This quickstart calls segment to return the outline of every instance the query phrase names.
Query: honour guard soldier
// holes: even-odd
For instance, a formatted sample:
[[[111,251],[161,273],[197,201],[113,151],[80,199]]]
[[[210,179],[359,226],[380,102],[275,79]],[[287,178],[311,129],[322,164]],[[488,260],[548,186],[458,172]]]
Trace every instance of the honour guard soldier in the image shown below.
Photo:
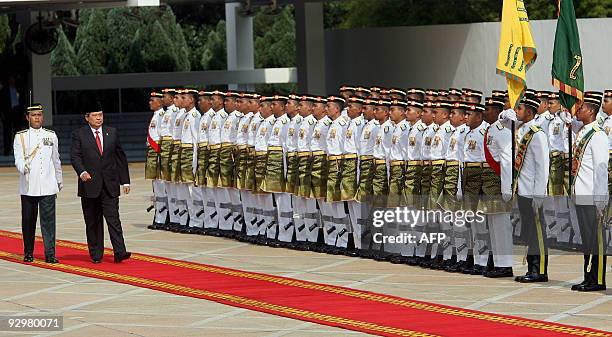
[[[181,89],[175,91],[174,104],[178,110],[174,118],[173,137],[173,144],[171,157],[172,186],[171,191],[173,191],[176,202],[175,203],[176,207],[172,213],[175,217],[175,223],[171,220],[170,225],[173,225],[171,230],[176,231],[186,228],[188,219],[186,195],[180,187],[182,170],[181,169],[181,160],[180,155],[182,151],[182,136],[185,117],[186,119],[187,114],[184,108],[184,101],[183,90]]]
[[[365,100],[357,96],[350,96],[348,102],[347,112],[350,119],[344,142],[344,154],[342,166],[342,179],[340,187],[341,193],[341,200],[346,203],[349,213],[350,226],[349,227],[349,241],[351,235],[353,240],[353,246],[350,245],[350,241],[347,242],[347,255],[355,256],[359,254],[353,249],[361,249],[361,239],[362,229],[359,223],[361,212],[359,203],[355,201],[358,186],[359,158],[360,152],[359,141],[366,121],[362,114],[363,107]],[[358,86],[357,92],[367,89]]]
[[[561,105],[558,93],[550,93],[548,99],[548,108],[550,113],[554,116],[553,120],[549,123],[548,137],[550,154],[550,173],[548,185],[548,192],[554,204],[554,225],[550,231],[552,236],[556,238],[558,244],[569,246],[575,237],[579,234],[577,225],[572,220],[570,210],[568,197],[569,181],[569,166],[568,162],[569,144],[569,134],[570,130],[560,116],[561,112]]]
[[[462,97],[462,91],[458,89],[454,88],[450,88],[448,91],[448,95],[447,97],[448,101],[453,102],[460,102]]]
[[[389,98],[392,100],[405,101],[406,99],[406,91],[402,90],[398,88],[391,88],[393,89],[389,89]]]
[[[149,103],[149,108],[153,111],[153,115],[149,124],[147,139],[147,148],[145,170],[145,179],[152,180],[153,194],[153,208],[155,212],[152,225],[148,228],[160,228],[166,224],[167,210],[168,209],[167,196],[165,185],[162,179],[162,165],[161,158],[163,150],[168,151],[168,145],[162,150],[162,142],[161,129],[165,112],[163,108],[163,93],[151,92]],[[168,152],[163,154],[167,156]]]
[[[428,89],[425,91],[424,100],[425,101],[435,101],[438,95],[438,91],[434,89]]]
[[[266,239],[267,229],[273,227],[275,223],[278,211],[274,208],[273,195],[263,190],[265,178],[267,173],[268,153],[268,146],[269,140],[272,134],[276,118],[271,107],[271,97],[261,97],[261,115],[264,119],[259,126],[255,143],[255,185],[253,193],[257,195],[257,199],[256,204],[259,209],[258,214],[262,217],[256,224],[260,237],[260,242],[264,244],[274,244],[274,242]]]
[[[374,173],[372,183],[373,195],[372,206],[378,208],[387,206],[389,191],[389,153],[392,143],[392,138],[394,129],[394,125],[388,118],[391,101],[383,99],[379,99],[376,103],[375,113],[375,117],[380,125],[378,132],[375,136],[375,142],[373,150],[374,164]],[[385,260],[389,257],[388,250],[393,248],[382,245],[378,249],[378,254],[374,255],[374,259],[379,260]]]
[[[221,147],[219,152],[220,176],[216,197],[219,201],[219,228],[225,236],[231,236],[234,228],[234,219],[239,220],[241,215],[240,194],[235,184],[235,144],[238,133],[238,129],[240,120],[243,116],[242,112],[236,110],[236,100],[240,94],[228,90],[225,96],[223,110],[227,115],[220,129],[221,141]]]
[[[544,235],[544,231],[539,214],[542,210],[542,206],[547,193],[547,188],[549,165],[549,156],[548,141],[544,132],[534,121],[535,115],[540,103],[535,95],[526,94],[520,103],[515,117],[513,111],[508,110],[500,116],[504,124],[507,128],[510,120],[518,120],[522,123],[517,131],[518,143],[514,167],[517,175],[513,186],[513,192],[518,195],[518,204],[521,222],[521,234],[525,236],[528,246],[527,257],[528,269],[526,275],[516,277],[515,281],[523,283],[542,282],[548,282],[547,267],[548,262],[547,247]]]
[[[165,103],[167,106],[166,112],[170,117],[170,131],[172,139],[170,148],[169,149],[168,172],[169,176],[166,181],[166,189],[169,199],[169,224],[163,229],[170,230],[179,225],[180,220],[177,201],[175,177],[178,163],[178,155],[180,151],[180,134],[176,133],[183,130],[176,126],[177,118],[180,110],[177,105],[181,98],[177,93],[177,89],[163,89]],[[179,126],[181,123],[181,118],[178,119]],[[166,104],[171,103],[170,106]]]
[[[63,182],[61,164],[58,151],[58,138],[53,131],[42,128],[43,120],[43,107],[39,104],[34,104],[27,108],[26,118],[29,125],[28,129],[17,133],[14,139],[13,147],[15,159],[15,165],[20,174],[20,189],[22,213],[22,229],[24,248],[24,262],[33,262],[34,245],[37,219],[40,210],[40,223],[45,252],[45,263],[58,263],[55,254],[55,241],[56,227],[55,210],[57,193],[63,188]]]
[[[443,188],[441,196],[437,203],[445,210],[454,212],[459,211],[461,207],[458,195],[461,191],[461,173],[460,168],[463,152],[463,144],[467,130],[465,123],[465,111],[468,106],[458,100],[451,103],[452,105],[449,116],[451,134],[446,152],[446,157]],[[468,233],[463,226],[455,226],[452,220],[448,221],[443,220],[441,223],[441,229],[451,239],[443,244],[442,249],[442,254],[444,262],[442,267],[445,271],[452,272],[456,272],[465,265],[465,261],[457,261],[456,233],[464,235]],[[449,92],[456,91],[450,95],[458,96],[460,91],[452,88]],[[462,249],[467,249],[466,245]]]
[[[357,87],[355,92],[354,97],[366,98],[370,96],[371,92],[371,90],[367,88],[360,86],[358,87]]]
[[[572,290],[584,292],[606,290],[605,276],[606,268],[606,237],[604,232],[605,216],[608,200],[608,168],[609,156],[605,151],[609,149],[606,134],[597,124],[596,117],[599,110],[603,96],[602,92],[585,92],[583,103],[576,113],[576,119],[583,125],[577,133],[572,152],[572,194],[575,198],[575,206],[582,239],[582,245],[584,256],[584,262],[583,266],[584,280],[579,284],[572,286]]]
[[[612,128],[612,108],[612,90],[606,90],[604,93],[604,97],[602,107],[602,111],[607,115],[602,122],[602,128],[606,133],[608,137],[609,146],[610,152],[609,171],[608,186],[609,195],[612,195]],[[607,237],[608,246],[608,250],[612,250],[612,226],[608,226]],[[612,216],[612,208],[609,202],[608,207],[608,213],[605,219],[610,219]]]
[[[403,189],[404,202],[409,210],[416,211],[421,209],[421,197],[420,190],[421,186],[422,160],[422,152],[423,136],[426,129],[426,125],[421,120],[424,104],[419,100],[411,100],[416,97],[412,97],[407,103],[406,119],[409,123],[409,129],[407,142],[405,143],[404,156],[404,191]],[[416,244],[412,243],[401,246],[400,254],[405,257],[405,263],[412,265],[417,265],[421,262],[421,257],[416,257],[415,252]],[[415,227],[419,223],[412,223],[411,226]]]
[[[183,123],[183,130],[181,134],[181,150],[179,155],[180,167],[180,183],[177,187],[179,200],[184,201],[184,210],[187,214],[178,213],[181,217],[181,223],[184,227],[179,232],[188,233],[194,232],[203,227],[203,221],[197,216],[201,206],[194,207],[194,200],[202,200],[201,189],[194,186],[194,180],[195,170],[197,166],[197,150],[198,142],[200,113],[196,108],[196,104],[198,100],[198,90],[192,89],[186,89],[182,91],[183,99],[183,103],[182,107],[187,111]],[[188,218],[183,223],[183,218]],[[186,227],[187,223],[189,227]]]
[[[234,219],[234,230],[239,240],[247,239],[243,237],[246,229],[245,225],[248,217],[248,221],[253,220],[249,213],[252,213],[252,209],[248,213],[248,202],[250,202],[250,193],[247,189],[247,173],[249,164],[249,147],[248,143],[249,137],[249,127],[254,115],[249,106],[250,100],[254,98],[254,93],[241,92],[236,100],[237,106],[237,110],[241,112],[243,116],[240,119],[237,130],[235,157],[235,185],[239,190],[239,199],[241,202],[241,213],[238,217]]]
[[[358,186],[355,198],[358,204],[360,212],[358,222],[360,223],[361,231],[360,255],[366,257],[372,252],[368,251],[372,240],[372,229],[366,221],[368,215],[367,208],[372,204],[373,198],[373,179],[375,167],[373,153],[380,124],[375,117],[375,107],[378,99],[366,98],[364,101],[363,112],[363,116],[366,122],[360,135],[358,144],[359,150]]]
[[[208,194],[204,198],[206,205],[206,218],[204,222],[208,233],[215,235],[220,235],[219,227],[221,223],[222,212],[220,208],[220,203],[228,204],[230,200],[220,200],[219,198],[226,195],[221,189],[222,184],[221,177],[221,148],[222,146],[221,133],[228,115],[224,109],[224,102],[225,92],[214,90],[211,96],[211,102],[214,115],[211,120],[208,129],[208,139],[209,159],[206,177],[207,190]],[[224,210],[224,215],[228,211]]]
[[[297,150],[299,179],[297,196],[294,205],[296,236],[297,242],[308,242],[305,246],[307,250],[314,249],[317,240],[316,235],[318,232],[318,214],[317,210],[316,199],[311,197],[311,159],[311,147],[314,129],[317,123],[317,119],[312,115],[314,104],[314,97],[306,95],[300,97],[299,110],[300,115],[303,119],[297,131]]]
[[[245,194],[248,198],[243,199],[243,202],[246,206],[245,220],[246,224],[247,241],[255,243],[259,232],[258,222],[263,222],[263,208],[258,203],[258,186],[255,181],[261,181],[261,177],[256,178],[257,157],[256,156],[255,145],[260,125],[264,119],[260,111],[260,100],[261,96],[258,94],[253,94],[253,97],[249,99],[248,109],[254,113],[248,127],[248,154],[247,158],[248,166],[246,173],[246,181]]]
[[[316,199],[318,207],[320,211],[321,218],[318,224],[318,229],[310,231],[309,241],[319,244],[316,249],[323,251],[328,251],[328,248],[322,245],[324,238],[323,230],[325,223],[333,221],[332,217],[331,210],[325,202],[327,187],[327,177],[328,171],[326,150],[327,152],[327,143],[326,141],[329,128],[332,122],[330,118],[326,115],[326,109],[327,99],[320,96],[314,97],[313,115],[317,120],[312,134],[310,147],[311,151],[311,171],[310,180],[311,184],[310,189],[311,197]]]
[[[391,142],[388,155],[389,159],[389,191],[387,207],[398,207],[405,206],[405,202],[403,194],[404,188],[404,176],[405,148],[408,141],[408,136],[410,129],[410,124],[406,119],[406,108],[408,104],[403,100],[395,99],[391,101],[390,112],[390,120],[393,127]],[[388,252],[398,254],[390,258],[390,262],[395,263],[402,263],[407,260],[401,254],[400,256],[402,245],[398,244],[393,244],[386,247]],[[390,235],[397,235],[401,233],[405,233],[409,231],[409,224],[401,223],[394,223],[392,224],[385,224]]]
[[[504,101],[497,98],[489,97],[485,99],[486,111],[484,115],[485,121],[490,124],[486,131],[484,144],[485,158],[489,164],[489,168],[483,168],[483,188],[484,198],[479,204],[479,208],[485,213],[489,231],[493,264],[492,268],[488,268],[483,275],[490,278],[509,277],[513,276],[512,266],[513,262],[512,250],[513,246],[512,235],[512,225],[510,217],[511,210],[512,160],[512,135],[510,129],[504,127],[497,118],[503,109]]]
[[[464,101],[470,103],[480,104],[483,94],[482,92],[468,88],[464,88],[462,89],[463,99]]]
[[[273,217],[273,221],[267,224],[266,235],[269,241],[270,245],[279,246],[279,241],[285,244],[292,242],[293,232],[293,211],[291,205],[291,195],[286,190],[287,175],[286,156],[286,145],[289,128],[290,119],[285,112],[285,107],[288,97],[280,95],[275,95],[270,97],[270,106],[275,118],[268,141],[267,150],[266,174],[262,184],[262,190],[272,194],[276,206],[275,213]]]
[[[430,157],[431,163],[431,180],[428,206],[430,210],[440,209],[437,202],[443,192],[444,185],[445,171],[446,155],[450,139],[453,132],[449,119],[452,105],[446,100],[448,95],[446,91],[441,91],[444,95],[439,96],[434,108],[434,124],[437,128],[432,141]],[[435,269],[442,269],[443,265],[442,246],[435,242],[431,247],[430,255],[431,259],[431,263],[428,267]],[[430,222],[429,233],[439,232],[442,219],[438,218]]]
[[[298,131],[304,118],[299,113],[299,104],[302,98],[293,92],[288,97],[285,107],[287,115],[290,119],[287,135],[286,146],[286,158],[287,176],[285,189],[286,193],[290,194],[292,209],[291,221],[286,225],[291,232],[291,241],[294,241],[288,246],[292,248],[304,249],[304,246],[298,246],[295,240],[297,233],[297,227],[304,224],[301,216],[302,212],[296,210],[296,206],[299,205],[298,197],[299,187],[299,168],[298,145]]]
[[[165,193],[165,197],[156,197],[157,202],[162,203],[161,207],[156,208],[156,216],[164,221],[161,223],[155,223],[148,227],[151,229],[163,229],[170,223],[170,212],[171,208],[170,201],[170,185],[171,181],[170,162],[173,141],[172,137],[173,129],[173,114],[175,114],[175,107],[173,104],[173,89],[162,89],[162,105],[167,108],[163,113],[163,117],[160,119],[158,128],[160,137],[160,154],[161,178],[160,182],[163,186]]]
[[[328,118],[332,121],[327,134],[326,141],[327,166],[328,168],[325,205],[327,209],[322,208],[322,213],[332,218],[324,222],[324,235],[325,243],[331,247],[346,248],[348,239],[350,220],[347,216],[341,194],[342,172],[345,136],[348,128],[348,124],[347,117],[341,114],[346,101],[342,98],[334,96],[328,96],[326,108]],[[331,248],[329,252],[338,253],[343,250]]]
[[[463,144],[462,178],[461,178],[464,206],[466,210],[477,211],[478,202],[483,193],[483,185],[482,176],[483,168],[488,168],[484,152],[484,137],[488,123],[483,120],[484,107],[476,103],[468,103],[466,106],[467,124],[470,130],[466,132]],[[469,224],[466,224],[468,232],[466,237],[457,232],[455,240],[457,247],[457,251],[458,261],[466,261],[463,267],[459,271],[463,273],[477,275],[482,275],[484,269],[488,262],[488,241],[489,237],[484,222],[480,221],[475,221]]]
[[[540,102],[535,119],[535,123],[540,126],[549,138],[549,130],[551,122],[555,118],[549,111],[548,99],[551,93],[548,91],[539,91],[534,93]],[[546,198],[544,205],[543,219],[547,228],[547,238],[553,240],[555,239],[555,234],[552,229],[555,227],[555,209],[554,200],[551,198]]]
[[[209,193],[206,181],[209,159],[208,134],[212,119],[216,112],[212,109],[211,92],[202,90],[199,93],[198,106],[199,110],[202,114],[200,120],[198,128],[197,159],[197,165],[195,181],[197,186],[201,189],[200,193],[194,193],[195,197],[193,201],[195,214],[198,219],[202,219],[203,231],[209,228],[210,218],[210,214],[206,212],[205,202]]]

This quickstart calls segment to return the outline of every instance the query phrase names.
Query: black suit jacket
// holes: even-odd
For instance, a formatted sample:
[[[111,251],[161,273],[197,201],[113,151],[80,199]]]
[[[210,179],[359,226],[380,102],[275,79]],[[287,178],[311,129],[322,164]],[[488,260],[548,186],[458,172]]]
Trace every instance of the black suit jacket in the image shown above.
[[[96,143],[95,138],[90,126],[87,125],[72,132],[71,156],[71,163],[78,176],[85,170],[91,175],[92,179],[87,182],[83,182],[79,177],[78,182],[78,197],[96,198],[100,196],[104,187],[111,197],[118,197],[120,194],[120,185],[129,184],[130,182],[127,160],[126,156],[121,146],[117,130],[111,127],[102,126],[103,146],[103,155],[100,154]]]

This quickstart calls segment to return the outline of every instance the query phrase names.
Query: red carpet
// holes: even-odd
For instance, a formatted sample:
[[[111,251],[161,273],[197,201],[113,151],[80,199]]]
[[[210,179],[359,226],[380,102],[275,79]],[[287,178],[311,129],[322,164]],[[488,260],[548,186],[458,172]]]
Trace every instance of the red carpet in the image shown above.
[[[38,254],[33,266],[118,282],[180,295],[209,300],[229,305],[310,322],[384,336],[536,336],[540,337],[557,336],[612,336],[611,333],[585,328],[475,311],[407,299],[364,291],[263,274],[255,273],[140,254],[133,254],[132,259],[120,264],[108,263],[113,258],[109,249],[104,263],[95,265],[90,262],[86,245],[67,241],[57,241],[57,255],[62,264],[46,264]],[[0,259],[22,264],[22,249],[21,235],[0,230]],[[43,252],[42,243],[38,240],[36,252]]]

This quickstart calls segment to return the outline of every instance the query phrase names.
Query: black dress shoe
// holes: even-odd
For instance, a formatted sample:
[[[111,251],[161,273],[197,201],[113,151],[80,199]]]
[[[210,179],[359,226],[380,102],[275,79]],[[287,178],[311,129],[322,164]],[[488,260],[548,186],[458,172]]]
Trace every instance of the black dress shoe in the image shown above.
[[[114,257],[114,261],[115,263],[119,263],[130,258],[131,256],[131,252],[127,252],[122,255],[115,255]]]
[[[576,291],[583,292],[600,291],[602,291],[606,290],[606,286],[605,285],[601,285],[595,284],[586,283],[586,284],[579,286],[576,289]]]
[[[54,257],[46,257],[45,260],[46,263],[55,264],[60,262]]]
[[[472,269],[471,270],[470,274],[473,275],[483,275],[484,271],[485,271],[485,267],[483,266],[478,265],[474,265]]]
[[[572,285],[571,290],[575,291],[580,287],[586,285],[588,282],[585,280],[583,281],[582,282],[578,284]]]
[[[27,254],[25,255],[24,256],[23,261],[27,263],[30,263],[34,261],[34,259],[32,255],[31,254]]]
[[[420,264],[420,262],[421,258],[416,256],[412,256],[407,258],[406,264],[410,265],[411,266],[416,266]]]
[[[496,278],[509,277],[513,277],[513,272],[512,267],[494,267],[493,270],[483,272],[485,273],[482,275],[488,278]]]
[[[453,273],[457,273],[462,271],[462,267],[463,269],[467,262],[465,261],[459,261],[445,269],[445,271]]]
[[[100,264],[102,262],[101,259],[92,259],[92,263],[95,264]]]
[[[398,256],[394,256],[389,259],[389,262],[393,264],[403,264],[407,262],[407,257],[400,255],[396,255]]]
[[[523,276],[519,276],[515,278],[515,281],[522,283],[529,283],[544,282],[548,282],[548,276],[544,274],[541,275],[537,273],[529,273]]]

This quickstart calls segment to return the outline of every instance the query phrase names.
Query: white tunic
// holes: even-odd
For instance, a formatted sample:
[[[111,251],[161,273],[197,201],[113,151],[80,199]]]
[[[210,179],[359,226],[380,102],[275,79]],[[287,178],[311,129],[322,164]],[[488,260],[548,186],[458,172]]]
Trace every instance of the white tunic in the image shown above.
[[[311,139],[311,143],[310,147],[311,151],[327,151],[326,142],[327,134],[330,126],[332,122],[328,116],[325,116],[319,120],[318,120],[313,130],[313,133]]]
[[[344,144],[344,154],[360,154],[359,145],[359,140],[363,129],[365,125],[365,121],[362,116],[358,116],[350,121],[346,132]]]
[[[366,123],[359,137],[359,141],[358,145],[359,151],[359,155],[373,155],[374,146],[376,141],[376,136],[380,127],[380,123],[376,119],[372,119]]]
[[[575,179],[573,194],[576,199],[576,204],[583,205],[590,205],[607,202],[608,196],[608,164],[609,160],[608,149],[608,140],[604,131],[598,127],[586,146],[581,160],[581,164],[577,172]],[[597,125],[596,121],[583,127],[578,133],[574,144],[578,144],[583,137],[592,129]]]
[[[521,170],[518,174],[518,185],[517,194],[524,197],[542,197],[547,195],[547,189],[549,170],[549,154],[548,141],[544,132],[540,131],[535,133],[530,143],[524,156]],[[517,133],[518,138],[516,155],[518,155],[521,140],[531,127],[536,125],[534,120],[524,123],[518,128]]]
[[[402,160],[402,161],[406,159],[406,145],[408,142],[408,137],[410,130],[409,121],[403,120],[396,125],[392,135],[390,154],[390,160]]]
[[[298,141],[297,142],[297,151],[304,152],[311,151],[312,137],[313,137],[314,129],[317,125],[317,121],[315,117],[311,115],[307,115],[302,122],[297,132]]]
[[[450,140],[454,130],[451,125],[449,120],[439,127],[434,136],[431,148],[431,152],[430,156],[431,160],[437,160],[446,159],[446,154]]]
[[[332,123],[329,128],[326,139],[327,154],[331,156],[338,155],[342,155],[344,152],[344,145],[345,135],[348,128],[348,125],[346,121],[343,117],[337,117]]]
[[[512,194],[512,169],[513,165],[512,156],[512,138],[511,131],[503,126],[499,120],[489,126],[487,130],[487,135],[486,144],[494,160],[500,163],[501,176],[500,174],[501,182],[501,190],[502,194]]]
[[[463,144],[463,158],[462,162],[486,162],[484,151],[484,136],[488,123],[483,121],[478,127],[472,130],[468,130],[465,134],[465,138]]]
[[[276,120],[275,116],[271,115],[262,121],[259,125],[256,138],[255,139],[255,151],[267,151],[268,145],[268,141],[272,132],[273,127]]]
[[[426,128],[425,124],[420,121],[415,122],[410,128],[406,145],[405,150],[404,158],[409,161],[422,160],[422,148],[424,132]]]
[[[15,159],[15,165],[20,174],[20,194],[30,196],[45,196],[57,194],[63,181],[61,165],[58,150],[58,139],[55,132],[41,128],[37,129],[29,128],[30,129],[19,132],[15,135],[13,147]]]

